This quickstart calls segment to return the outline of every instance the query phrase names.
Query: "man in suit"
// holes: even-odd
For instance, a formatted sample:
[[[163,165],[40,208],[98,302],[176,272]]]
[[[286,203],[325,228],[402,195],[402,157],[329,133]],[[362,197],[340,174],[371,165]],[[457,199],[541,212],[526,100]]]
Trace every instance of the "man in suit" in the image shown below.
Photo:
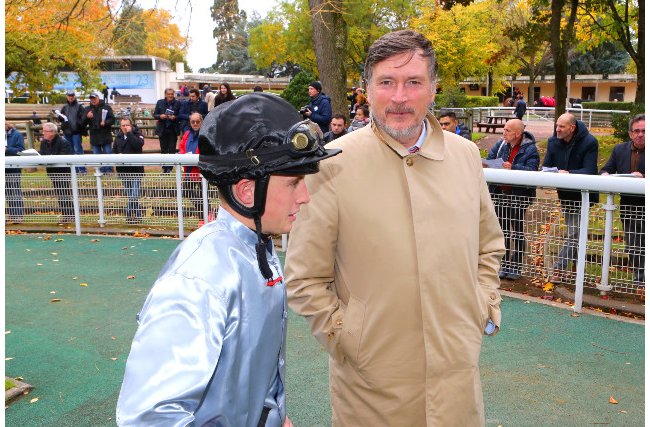
[[[628,264],[632,270],[634,283],[638,285],[644,285],[645,235],[645,195],[631,195],[621,194],[620,203],[620,215],[623,226],[628,257]],[[630,121],[628,131],[631,140],[616,145],[609,159],[600,171],[600,175],[619,174],[630,174],[639,178],[645,178],[645,160],[644,156],[645,140],[645,114],[635,115]]]
[[[176,100],[174,89],[168,87],[165,91],[165,97],[157,101],[154,111],[154,118],[157,120],[155,132],[159,139],[161,154],[174,154],[176,151],[176,144],[179,133],[179,125],[178,118],[181,105],[180,101]],[[173,167],[168,165],[163,165],[162,169],[164,173],[169,173]]]

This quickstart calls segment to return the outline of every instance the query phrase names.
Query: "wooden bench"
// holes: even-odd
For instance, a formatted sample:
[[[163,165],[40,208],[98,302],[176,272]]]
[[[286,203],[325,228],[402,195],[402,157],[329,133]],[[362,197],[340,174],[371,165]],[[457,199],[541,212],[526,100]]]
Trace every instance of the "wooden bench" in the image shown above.
[[[141,96],[137,95],[117,95],[113,97],[113,102],[116,103],[138,103],[142,102]]]
[[[505,123],[477,123],[476,125],[479,132],[480,132],[483,127],[485,128],[487,133],[489,133],[492,129],[492,133],[496,133],[496,129],[500,129],[505,127]]]

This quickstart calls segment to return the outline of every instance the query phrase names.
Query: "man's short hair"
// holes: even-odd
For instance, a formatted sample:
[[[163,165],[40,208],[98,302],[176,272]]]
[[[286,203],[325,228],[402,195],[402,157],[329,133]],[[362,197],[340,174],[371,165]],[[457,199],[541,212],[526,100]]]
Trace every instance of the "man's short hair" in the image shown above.
[[[386,34],[374,42],[369,49],[365,64],[365,78],[369,83],[372,79],[373,67],[378,63],[396,55],[407,53],[411,54],[409,61],[418,50],[422,51],[420,55],[429,60],[429,73],[432,84],[436,84],[437,62],[434,49],[431,42],[422,34],[411,30],[403,30]]]
[[[347,124],[347,120],[345,115],[339,113],[332,115],[332,120],[335,119],[343,119],[345,124],[346,122]]]
[[[175,89],[169,87],[164,90],[164,94],[165,94],[169,91],[170,91],[175,94],[176,90],[175,92]]]
[[[631,132],[634,125],[634,124],[640,121],[645,121],[645,115],[643,112],[642,114],[638,114],[633,117],[629,120],[629,124],[628,129]]]
[[[58,128],[57,125],[51,122],[47,122],[42,125],[44,127],[42,127],[44,131],[47,130],[47,131],[58,132]]]
[[[448,117],[451,119],[456,120],[458,120],[456,115],[455,112],[451,111],[442,111],[439,118]]]
[[[198,97],[200,98],[200,94],[201,95],[199,90],[195,88],[193,88],[189,90],[190,94],[193,93]]]
[[[123,121],[128,121],[129,123],[129,124],[133,125],[133,123],[130,117],[125,117],[127,116],[120,118],[120,126]]]

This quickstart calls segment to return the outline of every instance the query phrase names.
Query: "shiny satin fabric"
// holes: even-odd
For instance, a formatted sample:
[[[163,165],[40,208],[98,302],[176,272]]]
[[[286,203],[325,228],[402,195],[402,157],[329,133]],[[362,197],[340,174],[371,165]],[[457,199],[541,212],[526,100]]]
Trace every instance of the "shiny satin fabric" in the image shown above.
[[[287,309],[285,284],[283,280],[270,287],[259,271],[254,247],[257,240],[255,232],[244,226],[224,209],[220,209],[216,221],[208,224],[191,234],[175,251],[165,265],[150,292],[138,317],[139,326],[133,341],[116,410],[118,426],[183,426],[187,425],[234,426],[257,426],[264,407],[271,408],[265,426],[281,426],[286,416],[284,382]],[[267,257],[275,279],[282,275],[281,266],[272,244],[269,243]]]

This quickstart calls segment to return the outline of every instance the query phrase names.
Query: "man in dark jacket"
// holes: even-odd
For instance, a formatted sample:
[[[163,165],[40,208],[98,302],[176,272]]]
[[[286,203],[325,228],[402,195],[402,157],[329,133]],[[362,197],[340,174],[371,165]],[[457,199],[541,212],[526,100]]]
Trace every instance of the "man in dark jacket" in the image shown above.
[[[441,115],[438,120],[443,130],[447,130],[463,137],[471,141],[472,140],[471,131],[465,124],[459,121],[454,111],[443,111]]]
[[[142,210],[139,203],[140,190],[142,177],[144,173],[144,166],[139,165],[137,166],[117,166],[116,170],[123,183],[123,187],[128,199],[125,215],[127,224],[133,224],[140,223],[142,219]],[[134,128],[130,118],[126,117],[120,120],[120,130],[115,138],[113,145],[113,152],[117,154],[143,154],[144,137]]]
[[[58,203],[62,216],[60,223],[66,223],[74,221],[74,213],[71,184],[70,171],[69,167],[47,167],[46,170],[51,181],[58,199]],[[64,138],[57,133],[57,125],[48,121],[43,126],[43,139],[42,137],[39,153],[41,155],[70,155],[74,154],[70,143]]]
[[[113,110],[110,106],[100,99],[101,95],[97,92],[90,93],[90,105],[84,111],[84,120],[83,125],[89,127],[90,143],[94,154],[111,154],[111,145],[113,141],[112,126],[115,122]],[[103,173],[112,173],[112,167],[108,166],[102,166],[99,170]]]
[[[154,110],[154,118],[157,120],[155,133],[159,137],[160,149],[162,154],[174,154],[176,151],[176,145],[179,132],[179,125],[178,118],[181,106],[181,102],[175,99],[175,90],[168,87],[165,91],[165,98],[158,100]],[[168,173],[172,170],[173,166],[163,166],[163,173]]]
[[[644,269],[645,253],[645,195],[631,195],[621,194],[620,201],[620,215],[623,226],[628,257],[628,265],[632,269],[634,283],[638,285],[644,285],[645,281]],[[630,140],[615,146],[610,158],[600,171],[601,175],[618,174],[630,174],[639,178],[645,178],[645,114],[638,114],[629,121],[629,132]]]
[[[5,168],[5,193],[7,221],[11,223],[19,223],[23,222],[24,206],[23,195],[21,185],[21,168]],[[12,123],[5,121],[6,141],[5,152],[5,156],[17,156],[19,152],[25,150],[24,142],[24,138],[21,132],[16,129]]]
[[[346,118],[341,114],[335,114],[332,119],[330,125],[330,130],[324,134],[323,143],[325,144],[330,142],[348,133],[346,129]]]
[[[332,116],[331,99],[326,95],[322,93],[322,86],[320,82],[315,81],[309,84],[308,90],[310,98],[309,107],[303,115],[319,125],[323,133],[328,132],[330,123]]]
[[[501,225],[505,240],[506,254],[502,261],[499,277],[503,279],[510,279],[515,280],[520,278],[523,256],[526,247],[524,235],[524,219],[526,211],[536,194],[536,187],[522,187],[507,185],[490,185],[489,189],[493,199],[497,215]],[[533,134],[524,131],[525,125],[520,119],[512,119],[506,123],[503,132],[503,138],[494,145],[486,159],[503,159],[503,169],[515,170],[538,171],[540,159]]]
[[[82,136],[85,130],[83,125],[84,119],[84,107],[77,101],[75,90],[68,90],[66,94],[67,103],[62,107],[60,113],[66,118],[62,118],[61,129],[63,130],[64,136],[71,144],[75,154],[83,155]],[[77,173],[86,173],[86,167],[77,167]]]
[[[189,118],[192,113],[199,112],[204,119],[208,112],[208,106],[206,102],[201,100],[201,94],[199,90],[195,88],[192,88],[189,93],[189,99],[181,103],[179,114],[180,126],[181,134],[183,134],[190,129]]]
[[[519,94],[517,97],[517,101],[515,105],[514,113],[517,118],[517,119],[522,120],[527,108],[526,102],[523,99],[523,95]]]
[[[597,175],[598,142],[595,137],[589,133],[586,125],[570,113],[564,113],[557,120],[554,137],[549,138],[547,150],[543,164],[543,168],[557,168],[557,172],[564,173]],[[575,271],[577,255],[577,243],[579,231],[581,192],[572,190],[559,190],[557,191],[564,217],[565,224],[567,228],[567,236],[554,265],[554,271],[550,281],[557,283],[570,278],[566,270],[570,262],[574,263],[572,270]],[[593,192],[588,196],[592,204],[598,202],[598,192]]]

